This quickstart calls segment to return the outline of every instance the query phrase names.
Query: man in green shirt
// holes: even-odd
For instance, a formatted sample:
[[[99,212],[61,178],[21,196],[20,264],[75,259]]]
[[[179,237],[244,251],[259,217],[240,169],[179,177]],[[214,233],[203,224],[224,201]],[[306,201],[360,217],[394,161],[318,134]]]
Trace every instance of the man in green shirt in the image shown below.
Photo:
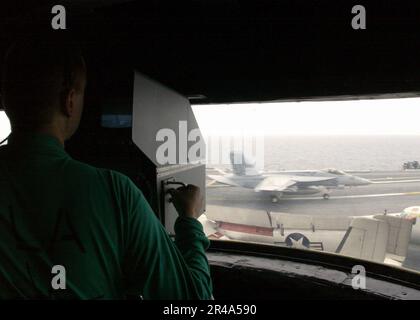
[[[82,113],[86,76],[84,60],[77,50],[58,39],[54,42],[30,41],[16,46],[8,52],[2,84],[2,103],[11,122],[12,132],[7,145],[0,147],[0,299],[54,299],[58,298],[105,299],[123,299],[129,297],[149,299],[211,299],[212,287],[208,262],[205,253],[209,243],[203,232],[202,225],[197,221],[200,193],[198,187],[188,186],[171,192],[174,204],[180,215],[175,223],[176,241],[172,241],[140,191],[129,178],[115,171],[96,168],[72,159],[64,150],[64,143],[77,129]]]

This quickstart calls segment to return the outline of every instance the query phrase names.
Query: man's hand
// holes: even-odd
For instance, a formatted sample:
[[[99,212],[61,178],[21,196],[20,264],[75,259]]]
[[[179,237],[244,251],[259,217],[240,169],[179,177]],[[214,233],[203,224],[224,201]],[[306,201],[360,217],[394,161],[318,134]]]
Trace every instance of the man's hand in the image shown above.
[[[202,206],[203,202],[203,198],[200,191],[199,187],[192,185],[186,185],[188,186],[183,186],[176,189],[169,189],[168,193],[172,196],[171,201],[174,205],[177,211],[180,216],[196,218],[196,219],[201,215],[200,210]]]

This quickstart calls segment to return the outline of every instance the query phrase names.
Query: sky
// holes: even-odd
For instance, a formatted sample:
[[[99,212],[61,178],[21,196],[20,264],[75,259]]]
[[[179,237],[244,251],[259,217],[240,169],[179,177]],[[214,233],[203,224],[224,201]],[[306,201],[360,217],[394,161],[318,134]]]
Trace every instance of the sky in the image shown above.
[[[420,98],[401,98],[399,99],[383,99],[336,101],[285,102],[218,105],[195,105],[193,109],[198,123],[204,135],[420,135]],[[10,133],[10,125],[5,113],[0,111],[0,141]]]
[[[400,98],[398,99],[352,100],[346,101],[328,101],[261,103],[218,105],[198,105],[192,107],[203,135],[321,135],[420,135],[420,98]]]

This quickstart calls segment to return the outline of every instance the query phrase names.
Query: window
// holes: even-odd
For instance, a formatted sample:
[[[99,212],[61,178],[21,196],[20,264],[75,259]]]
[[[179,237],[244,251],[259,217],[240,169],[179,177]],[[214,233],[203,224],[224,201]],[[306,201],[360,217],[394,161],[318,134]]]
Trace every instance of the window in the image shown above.
[[[7,117],[4,111],[0,111],[0,142],[2,141],[10,134],[11,130],[9,119]],[[7,144],[7,140],[6,142],[3,144]]]
[[[342,254],[407,268],[420,270],[420,209],[420,166],[412,165],[420,161],[420,98],[415,98],[358,100],[286,102],[219,105],[194,105],[193,109],[207,144],[207,214],[201,218],[207,235],[212,239],[250,241],[273,245],[284,246]]]

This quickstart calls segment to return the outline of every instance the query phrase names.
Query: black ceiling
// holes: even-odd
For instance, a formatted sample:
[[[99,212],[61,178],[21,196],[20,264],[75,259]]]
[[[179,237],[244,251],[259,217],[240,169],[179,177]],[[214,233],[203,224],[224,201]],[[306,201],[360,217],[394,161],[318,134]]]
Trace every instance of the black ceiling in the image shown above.
[[[279,99],[345,95],[371,95],[385,93],[420,93],[420,1],[383,0],[379,1],[317,0],[266,0],[244,1],[236,0],[144,1],[138,2],[92,0],[63,2],[67,9],[68,31],[74,33],[83,45],[91,72],[101,68],[103,75],[110,66],[134,66],[139,70],[187,96],[200,95],[207,97],[199,102],[206,103],[275,100]],[[51,4],[47,1],[19,2],[14,1],[0,6],[1,32],[1,51],[18,35],[49,28]],[[367,30],[353,30],[351,26],[351,8],[358,3],[364,5],[367,12]]]

